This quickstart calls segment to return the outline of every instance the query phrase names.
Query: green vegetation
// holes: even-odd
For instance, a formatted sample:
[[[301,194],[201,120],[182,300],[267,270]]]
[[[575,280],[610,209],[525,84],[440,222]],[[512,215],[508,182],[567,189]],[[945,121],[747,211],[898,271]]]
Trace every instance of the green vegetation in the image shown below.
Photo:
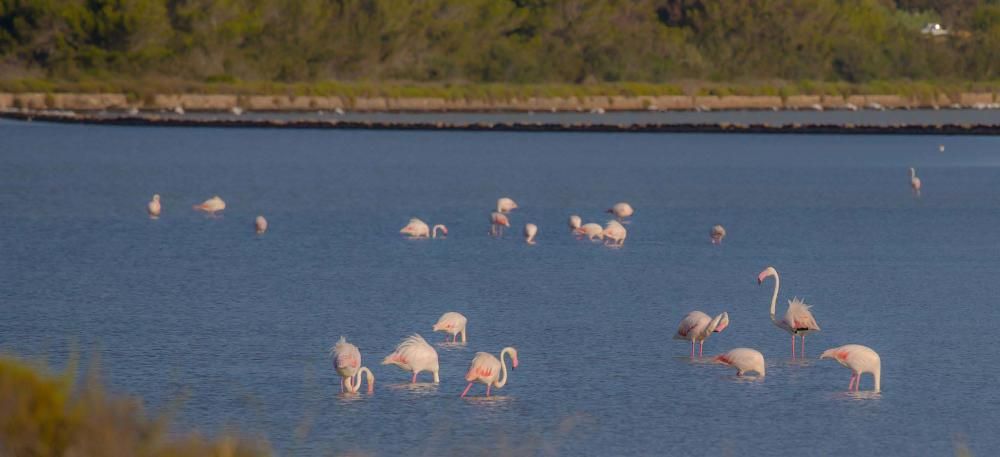
[[[114,397],[105,392],[95,375],[91,375],[85,385],[74,388],[71,368],[64,374],[58,376],[47,374],[45,370],[8,357],[0,357],[0,455],[39,457],[72,455],[81,456],[131,457],[218,456],[223,457],[258,456],[270,455],[269,451],[261,444],[228,437],[212,442],[195,435],[173,438],[168,435],[169,425],[166,420],[153,420],[146,418],[138,400]]]
[[[0,91],[119,91],[138,95],[159,92],[207,92],[361,96],[431,96],[447,98],[509,98],[513,96],[699,94],[870,93],[876,89],[890,92],[963,91],[972,86],[994,89],[1000,79],[1000,0],[311,0],[0,0]],[[934,39],[919,32],[926,22],[941,22],[954,33]]]

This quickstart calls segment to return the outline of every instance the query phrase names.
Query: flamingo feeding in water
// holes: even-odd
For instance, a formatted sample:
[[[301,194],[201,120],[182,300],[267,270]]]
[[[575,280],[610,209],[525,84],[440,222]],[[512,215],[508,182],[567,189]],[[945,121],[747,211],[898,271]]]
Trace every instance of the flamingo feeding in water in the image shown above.
[[[874,392],[880,392],[880,381],[881,363],[879,355],[873,350],[866,346],[855,344],[849,344],[838,347],[829,349],[823,352],[819,359],[834,359],[843,366],[852,370],[852,374],[848,391],[858,391],[860,382],[861,375],[866,372],[872,374],[874,379]]]
[[[609,209],[605,211],[612,214],[620,221],[624,220],[625,218],[630,217],[634,214],[634,211],[630,204],[626,202],[619,202],[614,205]]]
[[[512,369],[518,368],[518,355],[516,349],[512,347],[505,347],[500,353],[499,359],[491,354],[484,352],[478,352],[473,359],[465,378],[469,383],[460,396],[464,398],[475,382],[484,383],[487,387],[486,396],[490,397],[491,387],[502,388],[507,382],[508,378],[507,367],[503,357],[506,355],[510,356]]]
[[[267,230],[268,226],[268,221],[262,215],[258,215],[255,220],[255,228],[258,235],[264,234]]]
[[[758,275],[758,284],[762,284],[767,277],[772,276],[776,279],[770,307],[770,318],[777,327],[791,334],[792,338],[792,358],[795,359],[795,335],[801,335],[801,357],[805,358],[804,347],[804,339],[807,334],[821,330],[810,310],[811,306],[804,303],[801,299],[795,298],[789,301],[789,307],[781,321],[775,319],[776,302],[780,286],[780,277],[774,268],[769,266]]]
[[[433,227],[433,230],[423,221],[418,218],[411,218],[406,226],[401,229],[399,233],[407,235],[411,238],[437,238],[439,229],[442,233],[442,236],[447,236],[448,232],[447,227],[442,224],[438,224]]]
[[[519,208],[515,201],[508,197],[504,197],[497,200],[497,207],[496,211],[500,213],[508,213],[513,210]]]
[[[490,233],[494,236],[502,236],[504,227],[510,227],[510,222],[506,215],[500,212],[493,212],[491,215],[491,231]]]
[[[160,215],[161,211],[160,194],[154,194],[151,201],[147,205],[147,210],[149,215],[151,219],[157,219]]]
[[[339,340],[331,350],[330,352],[333,358],[334,367],[338,374],[342,377],[341,386],[341,393],[356,393],[359,389],[362,381],[361,377],[363,373],[367,375],[368,393],[372,393],[374,388],[374,376],[368,368],[361,366],[361,356],[360,352],[356,346],[347,342],[345,337],[341,336]]]
[[[536,225],[532,223],[525,224],[524,232],[526,243],[530,245],[534,245],[535,243],[534,239],[538,231],[538,229]]]
[[[211,215],[216,215],[216,213],[223,211],[226,207],[226,203],[217,195],[209,199],[198,205],[194,205],[192,209],[205,212]]]
[[[396,348],[394,352],[384,358],[382,365],[394,365],[405,371],[409,371],[413,373],[411,382],[416,383],[417,375],[423,371],[429,371],[433,373],[433,383],[439,383],[439,370],[438,355],[435,349],[429,344],[418,334],[414,334],[403,340]]]
[[[736,348],[713,358],[714,362],[737,368],[737,376],[742,377],[745,373],[752,372],[756,372],[761,377],[765,377],[766,373],[766,365],[764,357],[759,351],[748,348]]]
[[[433,332],[443,331],[452,337],[451,343],[457,342],[458,335],[461,334],[462,343],[466,343],[466,334],[467,318],[463,315],[457,312],[445,312],[433,327]]]
[[[575,233],[579,235],[587,238],[590,240],[594,240],[595,238],[599,240],[603,240],[604,236],[604,230],[599,224],[595,223],[587,223],[576,229]]]
[[[921,188],[921,182],[920,178],[916,176],[915,168],[910,167],[910,184],[913,191],[915,195],[919,197]]]
[[[603,230],[603,236],[610,241],[609,245],[618,246],[622,246],[627,236],[627,231],[622,224],[615,220],[609,220]]]
[[[582,224],[582,220],[579,216],[574,214],[569,217],[568,223],[571,231],[575,231],[580,228]]]
[[[711,240],[712,244],[721,244],[723,239],[726,235],[726,231],[724,227],[720,225],[715,225],[712,229],[710,233]]]
[[[679,340],[691,340],[691,358],[694,359],[694,353],[695,343],[699,342],[698,356],[701,358],[704,341],[713,333],[721,333],[729,324],[729,320],[728,313],[724,312],[718,315],[713,319],[706,314],[700,311],[692,311],[685,316],[680,323],[676,332],[673,338]]]

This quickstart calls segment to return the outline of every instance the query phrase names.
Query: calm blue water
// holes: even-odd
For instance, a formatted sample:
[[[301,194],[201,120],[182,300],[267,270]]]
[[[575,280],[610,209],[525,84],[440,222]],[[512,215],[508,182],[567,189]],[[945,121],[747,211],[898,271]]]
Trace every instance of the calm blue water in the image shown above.
[[[0,350],[62,365],[73,351],[97,357],[114,391],[142,396],[155,412],[179,403],[179,427],[264,435],[283,455],[334,455],[356,452],[384,455],[496,454],[587,455],[949,455],[963,438],[979,456],[1000,450],[1000,408],[998,334],[1000,283],[1000,138],[892,136],[784,136],[235,130],[99,127],[0,122]],[[469,345],[440,349],[442,383],[409,388],[407,373],[377,364],[406,335],[417,331],[437,343],[444,337],[429,331],[439,314],[453,309],[469,316]],[[688,344],[670,339],[678,321],[690,310],[731,313],[731,327],[705,343],[708,354],[746,345],[763,351],[769,366],[764,381],[739,380],[726,368],[688,361]],[[807,339],[808,362],[790,363],[788,336],[768,322],[771,285],[756,286],[755,275],[768,264],[782,272],[782,304],[794,295],[806,297],[824,331]],[[475,351],[497,352],[506,344],[518,347],[521,365],[495,399],[459,399],[465,370]],[[833,362],[814,360],[823,349],[848,343],[868,344],[883,356],[883,395],[875,397],[846,395],[850,372]],[[603,223],[603,210],[621,199],[637,208],[622,250],[574,240],[564,224],[569,213]],[[342,398],[326,351],[341,334],[357,344],[377,377],[376,394]],[[489,212],[498,196],[517,199],[513,235],[528,221],[540,225],[538,245],[526,246],[517,235],[498,240],[487,237]],[[450,227],[448,240],[407,241],[396,233],[412,215]],[[223,218],[210,219],[193,212],[189,206],[217,193],[230,204]],[[916,166],[925,185],[922,199],[914,199],[908,187],[908,166]],[[163,195],[164,216],[150,221],[143,210],[152,193]],[[719,222],[730,232],[721,249],[708,243],[708,229]],[[253,217],[266,214],[272,229],[260,239],[253,234]]]

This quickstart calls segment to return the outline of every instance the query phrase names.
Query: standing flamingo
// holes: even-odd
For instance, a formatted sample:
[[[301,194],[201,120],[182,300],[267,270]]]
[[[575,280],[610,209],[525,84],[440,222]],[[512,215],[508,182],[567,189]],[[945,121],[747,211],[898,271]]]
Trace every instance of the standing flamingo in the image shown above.
[[[780,284],[780,278],[777,271],[773,267],[769,266],[758,275],[758,284],[762,284],[767,277],[772,276],[776,279],[770,309],[770,316],[772,321],[777,327],[790,333],[792,337],[792,358],[795,359],[795,335],[801,335],[801,357],[805,358],[804,347],[804,340],[806,335],[821,330],[810,310],[811,307],[796,297],[789,301],[789,306],[782,320],[775,320],[775,310]]]
[[[262,215],[258,215],[255,220],[255,228],[258,235],[264,234],[267,230],[268,226],[268,221]]]
[[[574,214],[569,217],[568,223],[571,231],[575,231],[580,228],[582,224],[582,220],[579,216]]]
[[[713,333],[721,333],[729,324],[728,312],[724,312],[718,315],[713,319],[706,314],[700,311],[692,311],[685,316],[680,323],[676,332],[673,338],[679,340],[691,340],[691,359],[694,359],[695,342],[699,342],[698,356],[702,358],[702,352],[704,341]]]
[[[873,350],[866,346],[854,344],[849,344],[824,351],[819,359],[834,359],[843,366],[852,370],[852,374],[848,390],[858,391],[860,382],[861,375],[866,372],[871,373],[874,379],[874,392],[880,392],[880,380],[881,364],[879,355]]]
[[[508,213],[513,210],[519,208],[515,201],[508,197],[504,197],[497,200],[497,207],[496,211],[500,213]]]
[[[160,194],[154,194],[151,201],[147,205],[148,213],[151,219],[158,219],[161,213]]]
[[[759,351],[748,348],[736,348],[713,358],[713,361],[719,363],[737,368],[737,376],[741,377],[748,372],[756,372],[761,377],[765,377],[766,373],[766,365],[764,357]]]
[[[341,393],[356,393],[359,389],[361,385],[361,377],[362,373],[367,373],[368,393],[372,393],[374,386],[374,377],[370,370],[366,367],[361,367],[361,356],[360,352],[356,346],[347,342],[345,337],[341,336],[340,339],[330,351],[333,358],[334,367],[339,375],[342,377],[341,388]]]
[[[403,340],[396,348],[394,352],[384,358],[382,365],[394,365],[406,371],[411,371],[413,374],[411,383],[415,383],[419,373],[423,371],[429,371],[433,373],[433,383],[439,383],[439,370],[438,355],[434,348],[429,344],[418,334],[414,334]]]
[[[518,368],[518,355],[516,349],[512,347],[505,347],[500,353],[499,359],[491,354],[484,352],[477,352],[471,363],[465,378],[469,383],[460,396],[464,398],[475,382],[484,383],[487,387],[486,396],[490,397],[491,387],[502,388],[508,381],[507,367],[503,357],[506,355],[510,356],[512,369]]]
[[[451,343],[457,342],[458,335],[461,334],[462,343],[466,343],[466,334],[467,318],[463,315],[457,312],[445,312],[433,327],[433,332],[443,331],[452,337]]]
[[[594,223],[588,223],[583,225],[579,228],[575,230],[576,234],[587,237],[590,240],[594,240],[595,238],[599,240],[603,240],[604,236],[604,230],[601,225]]]
[[[510,222],[506,215],[500,212],[493,212],[491,215],[491,234],[494,236],[502,236],[503,232],[503,227],[510,227]]]
[[[627,236],[627,231],[622,224],[615,220],[611,220],[607,222],[603,232],[604,237],[610,240],[610,245],[618,246],[622,246]]]
[[[916,176],[915,168],[910,167],[910,184],[914,194],[918,197],[920,196],[921,182],[920,178]]]
[[[614,205],[609,209],[606,212],[614,215],[619,221],[623,221],[624,219],[633,215],[634,211],[630,204],[626,202],[619,202]]]
[[[723,239],[726,235],[726,231],[723,226],[719,225],[715,225],[712,229],[710,233],[711,240],[712,244],[721,244]]]
[[[535,243],[534,239],[538,231],[538,229],[536,225],[532,223],[525,224],[524,234],[526,239],[526,243],[530,245],[534,245]]]
[[[196,210],[202,211],[214,216],[217,213],[223,211],[226,207],[226,203],[217,195],[209,199],[198,205],[194,205],[193,208]]]

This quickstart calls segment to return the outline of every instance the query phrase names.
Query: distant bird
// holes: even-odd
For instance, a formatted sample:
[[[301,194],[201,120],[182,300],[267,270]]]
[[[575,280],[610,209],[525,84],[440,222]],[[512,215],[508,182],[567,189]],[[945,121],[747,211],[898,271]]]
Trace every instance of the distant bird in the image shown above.
[[[466,334],[467,318],[463,315],[457,312],[445,312],[433,327],[433,332],[444,332],[452,337],[451,342],[457,342],[458,335],[461,334],[462,343],[467,343]]]
[[[534,239],[538,231],[538,229],[536,225],[532,223],[529,223],[525,225],[524,233],[527,244],[534,245],[535,243]]]
[[[268,226],[268,221],[262,215],[258,215],[255,220],[255,228],[258,235],[264,234],[267,230]]]
[[[518,355],[516,349],[512,347],[505,347],[500,353],[500,359],[490,353],[482,352],[476,353],[465,376],[465,380],[469,382],[466,388],[460,396],[464,398],[475,382],[483,383],[487,386],[486,396],[490,397],[491,387],[502,388],[508,381],[507,368],[504,358],[505,354],[510,357],[512,370],[518,368]]]
[[[160,194],[154,194],[151,201],[147,205],[148,213],[151,219],[158,219],[161,213]]]
[[[766,365],[764,357],[759,351],[748,348],[736,348],[713,358],[714,362],[737,368],[737,376],[741,377],[748,372],[756,372],[761,377],[765,377],[766,373]]]
[[[406,226],[401,229],[399,233],[407,235],[412,238],[430,237],[430,229],[427,224],[418,218],[411,218]]]
[[[568,224],[572,232],[580,228],[582,224],[582,220],[579,216],[574,214],[569,217]]]
[[[626,202],[619,202],[614,205],[609,209],[605,212],[612,214],[620,221],[628,217],[631,217],[634,213],[634,211],[630,204]]]
[[[689,340],[691,343],[691,358],[694,359],[695,342],[699,342],[698,356],[701,358],[704,341],[713,333],[721,333],[729,324],[729,320],[728,313],[724,312],[718,315],[713,319],[706,314],[700,311],[692,311],[685,316],[680,323],[676,332],[673,338],[679,340]]]
[[[810,310],[811,307],[798,298],[789,299],[789,307],[781,321],[775,319],[776,302],[780,286],[780,277],[774,268],[769,266],[758,275],[758,284],[762,284],[767,277],[773,276],[775,280],[774,290],[770,307],[770,316],[773,323],[779,328],[791,334],[792,338],[792,358],[795,359],[795,335],[801,335],[801,357],[805,358],[804,345],[804,339],[807,334],[821,330]]]
[[[843,366],[852,370],[852,374],[848,391],[858,391],[860,382],[861,375],[866,372],[872,374],[874,379],[874,392],[880,392],[880,380],[881,364],[879,355],[873,350],[866,346],[854,344],[849,344],[824,351],[819,359],[834,359]]]
[[[242,115],[244,111],[243,110],[240,106],[235,106],[230,109],[230,110],[232,114],[238,116]]]
[[[417,375],[423,371],[430,371],[433,375],[433,383],[439,383],[439,370],[438,355],[434,348],[429,344],[418,334],[414,334],[403,340],[396,348],[394,352],[384,358],[382,365],[394,365],[402,369],[413,373],[412,379],[411,383],[416,383]]]
[[[173,111],[177,114],[180,115],[184,115],[185,113],[185,111],[183,107],[181,106],[176,106]]]
[[[588,223],[583,225],[579,228],[575,230],[576,234],[586,237],[590,240],[598,239],[603,241],[604,235],[604,230],[601,225],[594,223]]]
[[[910,167],[910,184],[913,191],[916,196],[920,197],[921,182],[920,178],[916,176],[915,168]]]
[[[945,151],[945,145],[941,144],[940,144],[938,148],[940,153]]]
[[[710,233],[711,240],[712,244],[721,244],[723,239],[726,235],[726,231],[723,226],[719,225],[715,225],[712,229]]]
[[[510,227],[510,222],[506,215],[500,212],[493,212],[491,215],[491,234],[494,236],[502,236],[504,227]]]
[[[366,367],[361,367],[361,356],[360,352],[356,346],[346,341],[342,335],[340,339],[330,351],[333,358],[334,367],[338,374],[342,377],[341,388],[341,392],[356,393],[359,389],[361,385],[361,374],[367,372],[368,393],[372,393],[374,386],[374,377],[370,370]]]
[[[226,207],[226,203],[217,195],[209,199],[198,205],[194,205],[192,209],[205,212],[212,215],[216,215],[219,212],[223,211]]]
[[[500,213],[508,213],[513,210],[519,208],[515,201],[508,197],[504,197],[497,200],[497,207],[496,211]]]
[[[622,246],[627,236],[627,231],[622,224],[615,220],[609,220],[604,228],[603,233],[604,237],[609,240],[611,245]]]

